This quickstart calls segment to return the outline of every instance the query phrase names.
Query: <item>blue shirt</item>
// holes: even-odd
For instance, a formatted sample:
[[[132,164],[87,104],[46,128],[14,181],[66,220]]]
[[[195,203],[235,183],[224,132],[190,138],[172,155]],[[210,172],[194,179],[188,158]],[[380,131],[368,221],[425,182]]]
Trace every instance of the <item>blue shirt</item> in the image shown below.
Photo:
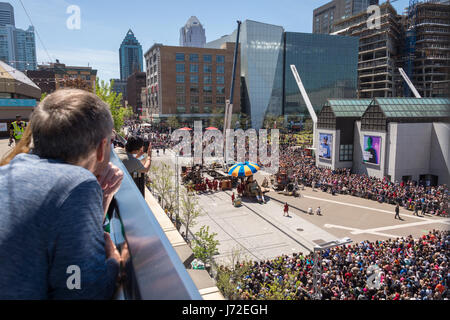
[[[103,225],[102,191],[95,176],[89,171],[81,167],[67,164],[53,160],[43,159],[31,154],[19,154],[9,164],[0,168],[0,299],[108,299],[112,297],[119,268],[118,263],[113,259],[106,259]],[[67,283],[69,278],[73,279],[74,273],[67,270],[71,266],[79,266],[81,288],[69,290]]]

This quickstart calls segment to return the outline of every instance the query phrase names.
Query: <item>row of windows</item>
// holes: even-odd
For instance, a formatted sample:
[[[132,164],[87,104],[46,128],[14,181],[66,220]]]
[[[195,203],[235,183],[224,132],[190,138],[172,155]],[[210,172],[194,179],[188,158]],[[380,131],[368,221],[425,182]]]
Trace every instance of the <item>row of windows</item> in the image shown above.
[[[199,62],[199,54],[189,54],[189,61],[192,62]],[[185,61],[185,56],[187,56],[183,53],[176,53],[176,61]],[[216,55],[216,63],[225,63],[225,56],[223,55]],[[203,62],[212,62],[212,55],[204,54],[203,57]]]
[[[184,73],[185,71],[185,64],[179,63],[177,63],[176,66],[176,72],[179,73]],[[197,64],[190,64],[190,69],[189,69],[191,73],[198,73],[199,71],[199,65]],[[206,73],[212,73],[212,65],[208,64],[205,64],[203,67],[203,72]],[[216,73],[221,74],[225,73],[224,72],[224,65],[217,65],[216,68]]]
[[[216,94],[219,95],[224,95],[225,93],[225,87],[221,86],[217,86],[216,89]],[[212,94],[213,91],[212,86],[204,86],[203,89],[203,93],[206,94]],[[185,86],[176,86],[176,93],[179,94],[184,94],[185,92]],[[199,94],[199,87],[197,86],[191,86],[190,89],[189,88],[191,94]]]
[[[339,158],[340,161],[353,161],[353,145],[349,144],[351,145],[340,145],[340,149]]]
[[[200,106],[191,106],[190,109],[191,113],[200,113]],[[187,108],[184,106],[177,106],[176,111],[177,109],[177,113],[186,113]],[[211,113],[213,110],[214,109],[210,106],[203,106],[203,113]],[[218,107],[214,108],[216,112],[221,113],[225,112],[224,111],[224,107],[222,106],[216,106]]]
[[[182,105],[186,103],[186,98],[183,94],[183,96],[177,96],[176,98],[176,102],[178,105]],[[215,103],[218,104],[224,105],[226,103],[225,98],[224,96],[217,96],[216,99]],[[203,99],[203,103],[206,104],[211,104],[213,103],[213,99],[212,96],[204,96]],[[191,96],[190,99],[190,103],[193,104],[199,104],[200,98],[199,100],[199,96]]]
[[[176,82],[179,83],[185,83],[185,76],[183,75],[176,75]],[[203,79],[203,83],[208,84],[212,84],[212,76],[204,76]],[[199,76],[194,76],[190,75],[189,78],[191,83],[198,83],[199,81]],[[216,79],[216,83],[219,84],[224,84],[225,82],[224,77],[222,76],[217,76]]]

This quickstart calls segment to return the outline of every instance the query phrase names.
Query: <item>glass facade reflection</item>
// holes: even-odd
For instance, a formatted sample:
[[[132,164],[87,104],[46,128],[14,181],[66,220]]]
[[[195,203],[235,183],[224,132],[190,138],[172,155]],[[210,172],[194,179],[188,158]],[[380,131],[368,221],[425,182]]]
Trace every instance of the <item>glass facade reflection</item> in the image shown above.
[[[250,115],[253,128],[258,129],[263,126],[264,119],[267,114],[303,117],[309,117],[307,109],[291,71],[290,65],[295,64],[315,109],[319,111],[328,98],[356,98],[357,82],[358,38],[315,34],[285,32],[283,27],[247,20],[241,24],[240,42],[242,89],[242,111]],[[208,43],[205,47],[214,48],[219,48],[223,43],[236,41],[236,31],[232,34]]]
[[[284,115],[288,116],[310,117],[307,108],[291,70],[290,65],[295,65],[307,92],[316,113],[318,113],[326,102],[328,98],[356,98],[357,88],[358,38],[354,37],[334,36],[322,34],[313,34],[285,32],[285,57],[286,61],[285,68],[285,80]]]

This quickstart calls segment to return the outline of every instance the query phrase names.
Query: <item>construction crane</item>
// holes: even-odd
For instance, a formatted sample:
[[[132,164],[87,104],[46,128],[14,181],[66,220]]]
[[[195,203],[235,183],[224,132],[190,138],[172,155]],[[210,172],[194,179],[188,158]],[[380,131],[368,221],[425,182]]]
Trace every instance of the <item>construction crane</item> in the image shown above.
[[[399,71],[401,75],[405,81],[408,85],[411,90],[416,98],[421,98],[421,96],[418,92],[409,78],[403,69],[404,68],[399,68]]]
[[[316,139],[315,134],[317,126],[317,116],[312,105],[308,96],[305,88],[302,82],[295,65],[290,65],[290,67],[296,81],[306,105],[312,119],[313,123],[313,142],[312,149],[316,149]]]

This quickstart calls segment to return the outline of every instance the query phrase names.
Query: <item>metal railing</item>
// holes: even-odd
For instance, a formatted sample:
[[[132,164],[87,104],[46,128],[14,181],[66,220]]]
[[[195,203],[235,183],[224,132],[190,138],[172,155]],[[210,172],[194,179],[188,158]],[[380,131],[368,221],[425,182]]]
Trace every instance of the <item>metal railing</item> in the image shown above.
[[[121,286],[116,298],[123,299],[168,300],[202,300],[201,295],[152,212],[132,178],[116,154],[112,150],[111,155],[111,162],[124,172],[124,177],[121,186],[109,211],[110,221],[111,237],[118,248],[124,261],[121,270]]]

